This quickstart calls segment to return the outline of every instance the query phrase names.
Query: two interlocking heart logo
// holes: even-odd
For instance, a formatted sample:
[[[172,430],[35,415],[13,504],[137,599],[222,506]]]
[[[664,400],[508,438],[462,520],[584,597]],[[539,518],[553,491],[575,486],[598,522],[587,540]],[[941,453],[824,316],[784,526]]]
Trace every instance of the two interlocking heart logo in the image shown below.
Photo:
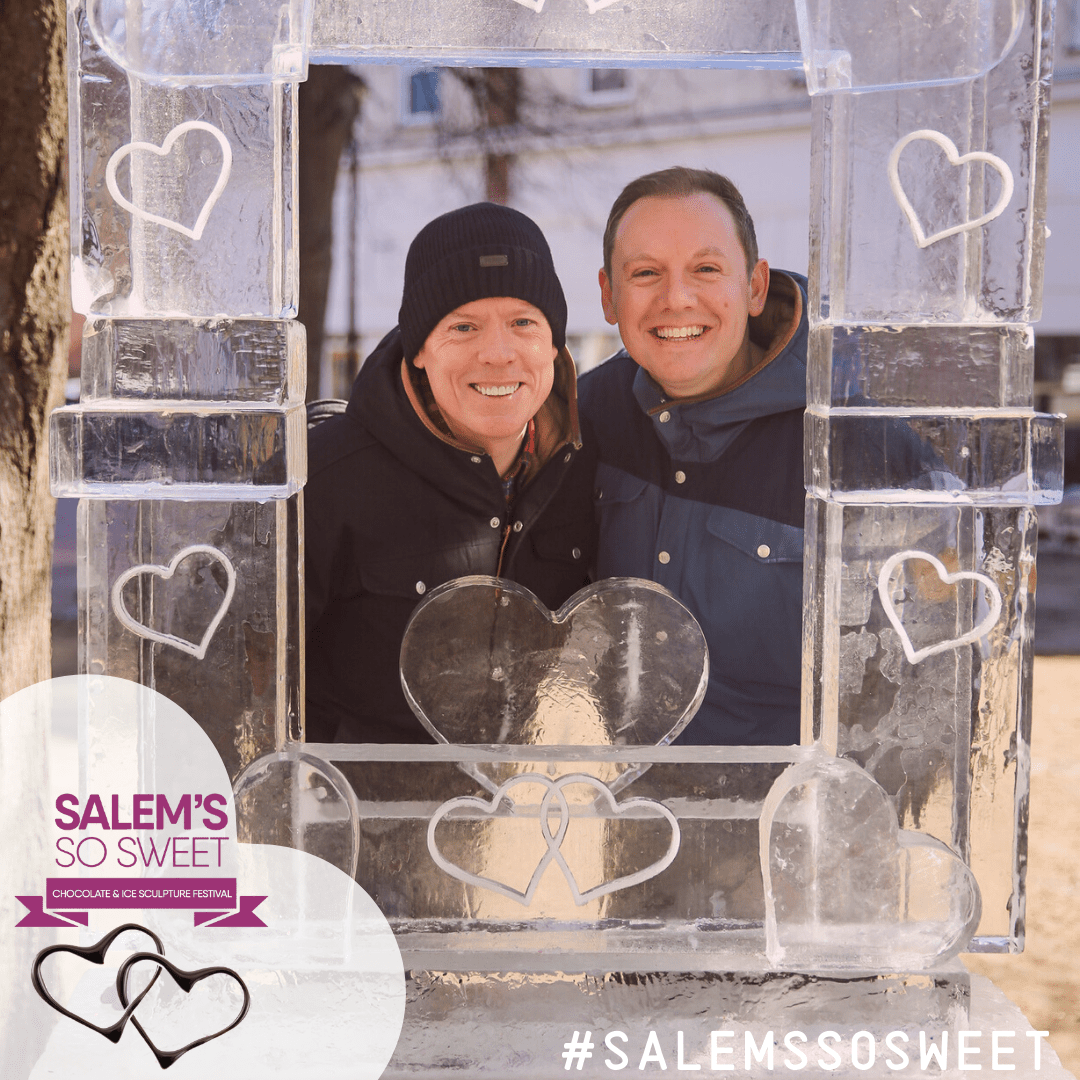
[[[167,1068],[190,1050],[225,1035],[244,1019],[250,1009],[250,993],[244,981],[238,973],[227,967],[215,966],[189,971],[181,969],[165,957],[162,940],[151,931],[137,924],[129,923],[117,927],[91,947],[60,944],[47,947],[38,953],[32,966],[31,979],[36,992],[52,1008],[64,1016],[102,1035],[115,1044],[119,1041],[129,1020],[150,1048],[162,1069]],[[243,1002],[236,1016],[226,1025],[206,1035],[198,1037],[175,1049],[161,1049],[153,1041],[135,1014],[136,1010],[160,976],[162,969],[168,973],[185,994],[189,994],[196,984],[215,975],[224,975],[235,981],[241,989]],[[123,1011],[119,1019],[109,1025],[101,1026],[62,1006],[49,991],[42,974],[42,966],[47,957],[56,953],[68,953],[97,964],[103,964],[106,953],[119,936],[127,931],[137,931],[149,936],[156,948],[155,952],[141,951],[128,956],[121,965],[116,975],[116,989]],[[128,982],[131,971],[137,964],[154,962],[156,970],[145,986],[132,998]]]
[[[114,152],[106,166],[106,185],[114,201],[135,217],[160,225],[197,241],[201,238],[210,215],[229,179],[232,163],[232,150],[228,140],[220,129],[205,121],[195,120],[181,123],[169,132],[160,146],[150,142],[136,141],[124,145]],[[122,162],[136,152],[146,152],[159,157],[166,157],[180,138],[192,131],[202,131],[212,135],[223,153],[217,180],[202,206],[193,227],[188,227],[175,220],[150,212],[122,194],[116,179],[117,169]]]
[[[905,550],[891,556],[882,566],[878,580],[878,593],[886,615],[896,631],[909,662],[914,665],[932,655],[955,649],[983,638],[997,622],[1002,610],[1002,594],[996,583],[987,575],[972,571],[959,571],[951,573],[941,561],[929,553],[916,550]],[[930,563],[943,583],[949,585],[966,580],[979,582],[986,590],[988,598],[988,613],[970,630],[961,636],[916,649],[902,623],[891,596],[889,587],[891,578],[897,566],[910,560],[920,560]]]
[[[443,803],[430,818],[427,833],[428,850],[434,862],[448,874],[460,881],[496,892],[525,906],[529,905],[548,866],[554,862],[563,873],[576,905],[580,906],[600,897],[648,880],[663,872],[674,860],[680,848],[681,832],[675,815],[659,801],[645,798],[632,798],[618,804],[611,791],[602,781],[586,774],[569,774],[554,781],[541,774],[529,773],[512,777],[499,787],[490,802],[471,796],[455,797]],[[455,809],[469,808],[490,818],[505,800],[513,807],[509,793],[515,786],[538,783],[547,789],[539,808],[539,824],[547,849],[532,874],[524,892],[494,878],[471,873],[446,858],[436,843],[436,831],[439,824]],[[569,785],[585,785],[595,790],[614,818],[624,815],[659,817],[670,825],[671,836],[667,850],[661,858],[640,870],[582,890],[560,849],[570,823],[570,808],[564,792]],[[553,833],[549,817],[554,807],[558,812],[558,824]]]
[[[132,567],[120,574],[114,582],[111,594],[112,606],[117,619],[134,634],[147,640],[170,645],[200,660],[204,658],[209,644],[229,607],[236,588],[236,572],[231,562],[225,554],[211,545],[197,544],[182,548],[166,566],[157,564],[140,564]],[[134,618],[127,609],[123,596],[123,590],[127,582],[140,575],[147,574],[167,580],[173,576],[180,563],[197,553],[207,555],[223,567],[227,581],[224,597],[198,643],[170,634],[154,630]]]
[[[888,159],[887,170],[890,185],[894,195],[909,224],[918,247],[925,248],[955,234],[976,229],[1000,216],[1012,198],[1014,182],[1011,170],[1005,161],[996,155],[983,151],[975,151],[960,155],[954,143],[942,133],[932,129],[919,129],[904,136],[895,144]],[[934,143],[943,149],[949,163],[955,168],[972,162],[982,162],[992,167],[1001,177],[1002,189],[997,201],[989,211],[973,219],[947,228],[927,236],[899,177],[899,162],[901,154],[908,145],[918,139]]]

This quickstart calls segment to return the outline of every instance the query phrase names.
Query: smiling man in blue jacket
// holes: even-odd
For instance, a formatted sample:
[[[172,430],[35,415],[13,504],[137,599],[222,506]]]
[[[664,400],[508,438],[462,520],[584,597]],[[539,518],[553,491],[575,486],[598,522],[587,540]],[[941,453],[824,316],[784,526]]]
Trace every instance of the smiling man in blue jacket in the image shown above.
[[[799,741],[804,495],[802,447],[808,329],[804,277],[771,270],[758,256],[753,224],[738,189],[724,177],[706,170],[672,168],[633,180],[614,203],[604,236],[604,267],[599,273],[605,317],[619,328],[625,349],[580,380],[580,403],[600,455],[595,498],[600,522],[598,576],[638,576],[659,582],[685,603],[702,625],[710,651],[710,680],[705,702],[678,742],[700,744],[787,744]]]

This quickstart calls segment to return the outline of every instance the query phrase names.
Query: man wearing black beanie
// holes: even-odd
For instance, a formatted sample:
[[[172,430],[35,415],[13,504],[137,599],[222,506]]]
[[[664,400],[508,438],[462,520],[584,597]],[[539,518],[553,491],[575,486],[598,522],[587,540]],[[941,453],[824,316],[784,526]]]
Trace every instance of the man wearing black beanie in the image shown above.
[[[398,676],[398,655],[406,621],[425,593],[450,579],[473,574],[497,575],[518,581],[554,610],[587,582],[594,546],[592,495],[594,460],[580,437],[573,361],[565,347],[566,304],[546,240],[532,219],[507,207],[481,203],[442,215],[420,230],[407,255],[399,324],[364,362],[345,413],[321,423],[309,435],[309,478],[305,494],[308,741],[421,742],[431,739],[406,704]]]

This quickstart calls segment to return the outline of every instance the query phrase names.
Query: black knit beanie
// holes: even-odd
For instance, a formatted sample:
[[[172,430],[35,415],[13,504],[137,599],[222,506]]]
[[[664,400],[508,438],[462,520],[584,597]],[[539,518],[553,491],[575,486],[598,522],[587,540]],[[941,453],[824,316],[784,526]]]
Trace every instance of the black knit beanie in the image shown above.
[[[430,333],[444,316],[462,304],[489,297],[511,297],[529,302],[546,315],[556,349],[565,345],[566,303],[547,242],[538,226],[528,216],[505,206],[482,202],[443,214],[424,227],[412,242],[406,259],[403,294],[399,317],[405,358],[410,361],[420,352]]]

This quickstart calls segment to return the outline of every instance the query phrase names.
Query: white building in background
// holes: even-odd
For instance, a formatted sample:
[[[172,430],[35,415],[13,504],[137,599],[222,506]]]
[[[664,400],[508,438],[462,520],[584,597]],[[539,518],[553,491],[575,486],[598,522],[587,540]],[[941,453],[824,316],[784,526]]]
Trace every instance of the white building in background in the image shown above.
[[[806,273],[808,262],[810,104],[800,71],[522,68],[518,123],[509,129],[485,132],[465,82],[476,72],[372,65],[358,68],[368,88],[356,132],[356,161],[343,160],[335,198],[335,242],[320,390],[321,396],[348,396],[353,355],[362,358],[397,321],[406,251],[416,231],[439,213],[486,198],[487,155],[510,155],[508,203],[533,217],[547,235],[568,300],[568,343],[582,371],[594,365],[620,345],[600,309],[597,273],[602,261],[602,232],[611,203],[629,179],[674,164],[709,167],[728,175],[741,189],[756,223],[761,255],[775,267]],[[1037,329],[1038,406],[1067,412],[1075,419],[1076,445],[1065,449],[1080,475],[1080,182],[1080,0],[1058,4],[1048,183],[1048,215],[1043,318]]]
[[[582,370],[594,365],[619,347],[618,333],[603,320],[597,275],[602,262],[602,234],[611,203],[625,184],[642,173],[677,164],[708,167],[729,175],[743,191],[755,220],[761,254],[774,266],[805,273],[808,262],[809,103],[801,73],[769,71],[522,69],[519,124],[494,134],[480,129],[471,97],[454,71],[371,66],[358,69],[368,87],[358,127],[356,165],[343,161],[336,194],[333,274],[328,304],[321,393],[344,396],[349,384],[345,369],[351,315],[361,358],[396,324],[407,248],[419,228],[440,213],[486,198],[486,155],[510,154],[508,203],[534,218],[547,236],[567,298],[569,347]]]

